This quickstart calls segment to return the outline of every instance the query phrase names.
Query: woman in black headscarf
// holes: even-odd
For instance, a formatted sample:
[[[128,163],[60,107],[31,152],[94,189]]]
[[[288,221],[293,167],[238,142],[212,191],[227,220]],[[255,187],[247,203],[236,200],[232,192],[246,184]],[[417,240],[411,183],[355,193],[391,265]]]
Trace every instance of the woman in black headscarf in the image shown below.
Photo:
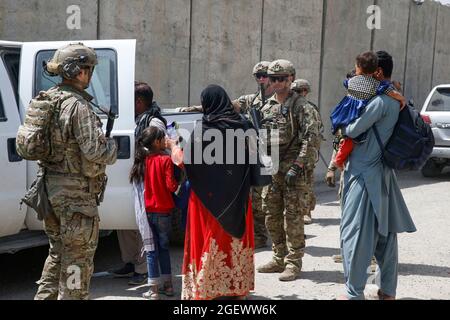
[[[247,144],[238,143],[240,138],[235,138],[232,133],[233,141],[227,141],[227,129],[233,133],[240,129],[244,131],[252,128],[250,123],[234,111],[231,101],[224,89],[219,86],[211,85],[202,92],[201,99],[204,115],[199,127],[192,134],[185,153],[185,160],[189,156],[191,161],[185,161],[186,172],[192,189],[189,201],[183,268],[183,286],[182,299],[213,299],[221,297],[245,297],[254,287],[254,264],[253,217],[249,198],[250,186],[250,168]],[[218,148],[222,147],[222,152],[215,150],[214,156],[218,156],[217,162],[212,164],[204,159],[205,150],[211,150],[212,143]],[[204,133],[214,128],[216,133],[220,132],[223,140],[211,141],[204,139]],[[196,159],[193,152],[202,152],[201,163],[188,164]],[[228,163],[229,155],[233,152],[234,163]],[[239,152],[244,160],[239,162]]]

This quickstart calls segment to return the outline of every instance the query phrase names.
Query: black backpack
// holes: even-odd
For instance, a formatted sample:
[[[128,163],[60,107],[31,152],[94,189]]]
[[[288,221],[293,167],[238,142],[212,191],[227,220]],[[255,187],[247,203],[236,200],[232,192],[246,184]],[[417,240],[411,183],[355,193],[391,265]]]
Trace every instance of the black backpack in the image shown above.
[[[424,122],[419,113],[410,102],[404,109],[400,111],[399,117],[392,135],[384,147],[381,140],[377,129],[375,125],[373,127],[377,141],[382,151],[383,163],[389,167],[398,170],[418,170],[427,160],[432,152],[435,142],[433,134],[430,125]]]

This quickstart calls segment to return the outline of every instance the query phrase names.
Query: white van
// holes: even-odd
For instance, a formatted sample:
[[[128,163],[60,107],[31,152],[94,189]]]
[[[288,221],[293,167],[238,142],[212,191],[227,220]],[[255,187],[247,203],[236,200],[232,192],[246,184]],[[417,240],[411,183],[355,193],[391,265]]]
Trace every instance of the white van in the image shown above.
[[[49,60],[56,49],[75,41],[51,42],[28,42],[24,43],[4,41],[0,41],[0,249],[0,253],[8,252],[12,253],[25,248],[46,244],[48,240],[42,231],[43,225],[36,217],[36,213],[25,205],[19,206],[20,200],[36,176],[37,166],[36,162],[22,160],[17,154],[15,148],[15,139],[18,128],[24,118],[26,108],[31,100],[39,91],[47,89],[60,81],[57,77],[48,77],[43,72],[42,62]],[[96,50],[99,62],[96,68],[88,91],[94,98],[95,103],[107,109],[112,108],[118,116],[111,135],[119,140],[119,153],[117,163],[106,168],[109,179],[104,201],[99,208],[101,221],[100,226],[101,230],[137,229],[134,213],[132,190],[128,180],[128,174],[132,164],[132,156],[134,152],[134,106],[135,56],[136,40],[93,40],[95,41],[80,41]],[[181,127],[192,130],[195,122],[202,115],[193,113],[168,113],[164,115],[169,122],[176,121]],[[99,111],[98,114],[106,127],[106,116]]]

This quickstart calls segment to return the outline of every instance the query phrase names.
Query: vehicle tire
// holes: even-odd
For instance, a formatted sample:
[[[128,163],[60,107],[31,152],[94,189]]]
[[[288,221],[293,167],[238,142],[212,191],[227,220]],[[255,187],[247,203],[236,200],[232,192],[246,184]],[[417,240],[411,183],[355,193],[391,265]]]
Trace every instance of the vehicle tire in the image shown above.
[[[445,166],[441,164],[437,164],[433,159],[429,159],[422,168],[421,171],[422,175],[425,177],[435,177],[440,175],[444,167]]]

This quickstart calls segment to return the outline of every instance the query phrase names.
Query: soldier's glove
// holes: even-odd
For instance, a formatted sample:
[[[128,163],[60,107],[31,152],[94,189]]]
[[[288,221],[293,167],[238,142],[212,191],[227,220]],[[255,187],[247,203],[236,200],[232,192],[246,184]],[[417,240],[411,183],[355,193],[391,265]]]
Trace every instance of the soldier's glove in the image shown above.
[[[325,179],[327,186],[334,188],[336,186],[335,181],[335,171],[328,169]]]
[[[299,165],[295,164],[291,166],[285,177],[285,181],[288,186],[292,186],[296,184],[295,183],[299,174],[301,174],[301,173],[303,170]]]

